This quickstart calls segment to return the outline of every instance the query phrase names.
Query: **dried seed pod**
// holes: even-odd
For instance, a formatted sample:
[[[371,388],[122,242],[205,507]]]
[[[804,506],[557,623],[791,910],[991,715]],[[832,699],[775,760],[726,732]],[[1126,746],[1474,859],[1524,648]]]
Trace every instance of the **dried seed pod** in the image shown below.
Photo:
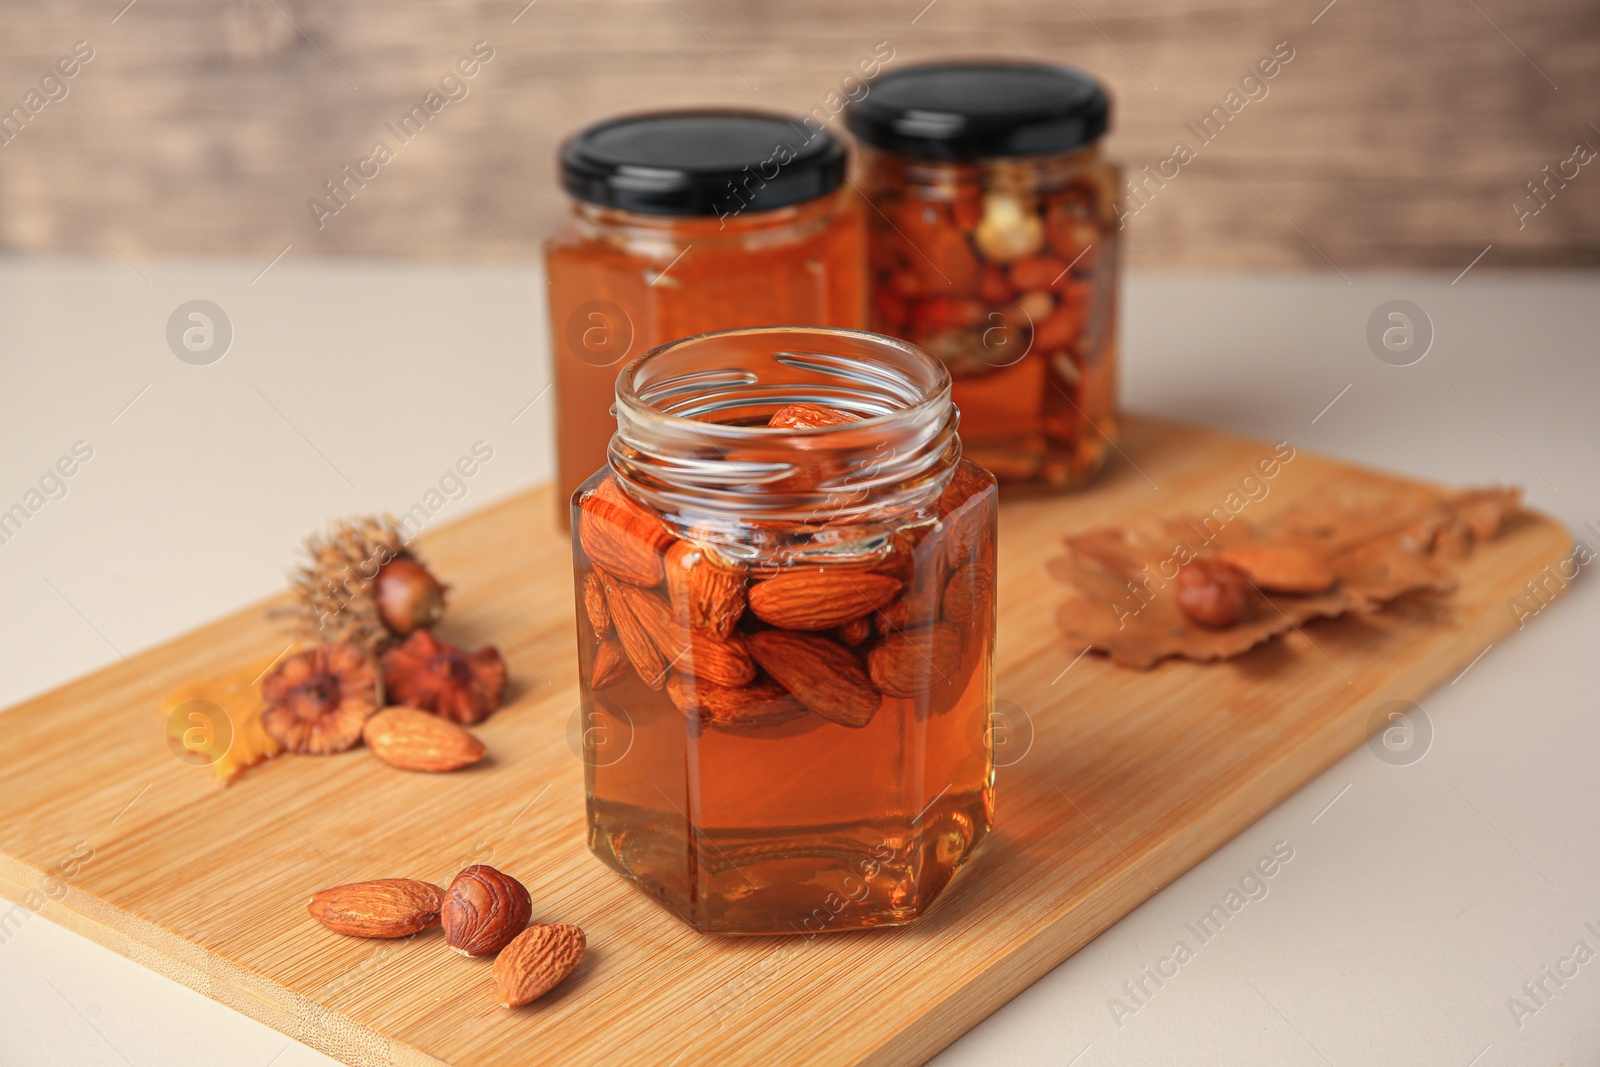
[[[261,724],[269,736],[291,752],[329,755],[349,749],[359,741],[364,724],[378,709],[376,671],[370,659],[351,645],[337,644],[318,646],[289,656],[263,679],[260,690],[267,707],[261,712]]]
[[[429,711],[459,723],[473,724],[482,721],[501,705],[507,682],[506,666],[498,651],[489,645],[470,653],[439,641],[429,631],[419,630],[386,654],[384,678],[387,696],[398,704]]]
[[[369,656],[377,655],[398,637],[432,625],[443,615],[445,588],[408,547],[399,524],[390,516],[361,516],[336,522],[324,532],[307,537],[303,547],[304,562],[295,570],[290,583],[299,609],[301,634],[308,639],[352,645]]]

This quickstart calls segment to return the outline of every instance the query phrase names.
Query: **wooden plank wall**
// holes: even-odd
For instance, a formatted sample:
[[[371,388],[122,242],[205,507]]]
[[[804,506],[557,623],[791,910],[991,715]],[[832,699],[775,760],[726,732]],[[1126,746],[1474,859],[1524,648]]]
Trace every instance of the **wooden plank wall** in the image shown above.
[[[22,104],[53,64],[86,40],[94,57],[49,90],[54,96],[0,148],[0,252],[68,252],[110,257],[237,256],[266,263],[289,245],[293,257],[374,256],[453,261],[536,261],[537,243],[564,211],[552,179],[552,152],[566,130],[619,109],[712,101],[801,110],[820,107],[880,41],[894,48],[892,65],[944,55],[992,53],[1056,58],[1096,71],[1116,93],[1114,152],[1134,169],[1159,165],[1182,140],[1197,152],[1129,221],[1131,262],[1145,268],[1462,268],[1491,243],[1482,267],[1600,265],[1600,166],[1568,162],[1580,142],[1600,148],[1600,8],[1583,0],[1551,0],[1536,6],[1505,0],[1094,0],[796,0],[450,0],[133,0],[9,0],[0,10],[0,112]],[[481,40],[494,54],[413,140],[403,143],[388,130]],[[1282,41],[1294,56],[1207,145],[1188,129]],[[395,156],[319,229],[308,202],[383,139]],[[1524,183],[1545,179],[1545,165],[1573,174],[1536,215]]]

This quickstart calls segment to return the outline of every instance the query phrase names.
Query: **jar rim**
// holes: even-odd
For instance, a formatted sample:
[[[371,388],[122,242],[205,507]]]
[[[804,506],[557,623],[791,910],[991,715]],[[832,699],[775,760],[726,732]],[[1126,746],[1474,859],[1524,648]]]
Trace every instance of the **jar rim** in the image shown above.
[[[669,517],[710,514],[797,523],[836,522],[903,510],[938,497],[960,457],[950,375],[943,363],[906,340],[860,330],[805,325],[738,328],[697,334],[660,345],[629,362],[618,375],[615,393],[618,428],[610,447],[610,466],[628,490]],[[861,417],[825,427],[792,429],[745,422],[784,404],[810,402],[836,407]]]
[[[614,393],[619,407],[626,404],[641,418],[673,423],[692,423],[696,428],[716,429],[718,437],[726,434],[735,440],[741,435],[749,435],[753,441],[775,434],[823,434],[842,429],[885,424],[878,421],[950,403],[951,379],[948,370],[942,362],[910,342],[884,334],[858,329],[809,325],[776,325],[706,331],[660,344],[629,361],[618,374]],[[637,390],[639,373],[648,362],[686,347],[724,338],[774,336],[807,336],[854,340],[900,353],[925,368],[931,379],[926,394],[910,405],[847,424],[794,430],[758,425],[736,425],[708,422],[660,411],[650,404]]]

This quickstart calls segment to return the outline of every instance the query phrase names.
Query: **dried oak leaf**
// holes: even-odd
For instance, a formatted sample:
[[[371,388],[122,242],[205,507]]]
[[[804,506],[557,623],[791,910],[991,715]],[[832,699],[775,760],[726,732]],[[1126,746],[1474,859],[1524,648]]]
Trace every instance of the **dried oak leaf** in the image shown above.
[[[1075,588],[1057,616],[1068,638],[1104,653],[1121,666],[1144,670],[1171,656],[1206,662],[1233,656],[1312,619],[1373,611],[1409,592],[1448,593],[1456,581],[1444,562],[1475,541],[1495,536],[1520,502],[1518,489],[1485,489],[1451,494],[1408,488],[1353,501],[1327,495],[1259,525],[1238,518],[1219,529],[1202,519],[1158,521],[1137,529],[1099,528],[1066,538],[1067,556],[1050,562],[1051,573]],[[1337,581],[1325,591],[1303,595],[1258,591],[1253,612],[1234,626],[1214,630],[1195,624],[1179,610],[1174,592],[1177,568],[1186,561],[1233,548],[1290,546],[1320,558],[1333,572]]]
[[[344,751],[360,740],[364,723],[378,708],[376,670],[371,660],[358,649],[346,644],[320,645],[291,655],[262,680],[261,689],[266,706],[260,720],[267,734],[291,752],[316,754],[329,754]]]
[[[429,711],[456,722],[471,725],[482,721],[501,705],[507,683],[507,669],[498,651],[490,645],[471,653],[438,641],[430,631],[418,630],[384,656],[384,677],[387,697],[393,703]]]

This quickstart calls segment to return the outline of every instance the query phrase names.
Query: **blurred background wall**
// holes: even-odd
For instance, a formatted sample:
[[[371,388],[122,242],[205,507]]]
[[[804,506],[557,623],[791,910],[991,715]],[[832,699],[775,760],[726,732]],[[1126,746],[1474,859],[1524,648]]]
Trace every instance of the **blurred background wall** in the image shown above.
[[[327,0],[9,0],[0,10],[0,253],[82,253],[110,258],[226,256],[250,259],[375,256],[446,261],[537,261],[537,242],[563,212],[551,156],[564,132],[615,110],[709,102],[825,114],[854,91],[857,66],[888,44],[892,67],[942,55],[995,54],[1048,58],[1086,67],[1110,85],[1116,102],[1111,149],[1141,181],[1128,222],[1132,265],[1143,268],[1461,269],[1487,248],[1482,267],[1600,265],[1600,111],[1600,6],[1585,0],[1292,0],[932,0],[761,2],[754,0],[406,0],[386,3]],[[1288,55],[1269,79],[1257,64]]]

